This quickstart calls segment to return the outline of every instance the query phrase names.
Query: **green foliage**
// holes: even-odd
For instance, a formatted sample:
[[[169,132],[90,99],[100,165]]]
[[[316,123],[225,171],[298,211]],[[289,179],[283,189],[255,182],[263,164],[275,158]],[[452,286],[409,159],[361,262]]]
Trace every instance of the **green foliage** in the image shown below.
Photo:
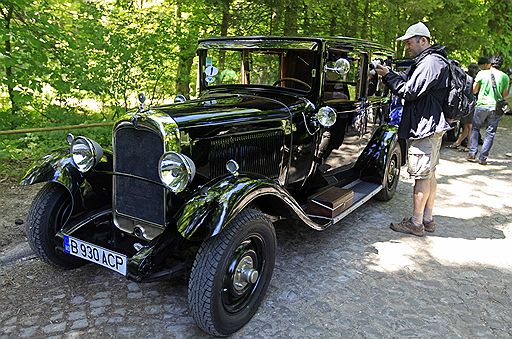
[[[196,43],[199,38],[223,35],[255,35],[348,36],[368,39],[394,48],[398,57],[404,57],[403,45],[394,40],[411,24],[418,21],[426,22],[431,30],[434,42],[445,45],[451,57],[466,65],[477,60],[480,55],[503,54],[506,67],[512,67],[512,2],[508,0],[343,0],[336,1],[319,0],[180,0],[149,1],[29,0],[2,0],[0,4],[0,129],[23,128],[74,124],[113,119],[134,105],[137,93],[144,91],[151,104],[161,103],[179,94],[194,96],[197,70],[194,62]],[[52,132],[5,138],[0,141],[0,170],[4,160],[20,161],[41,155],[51,148],[62,144],[66,132]],[[110,143],[109,128],[82,131]],[[95,111],[81,107],[85,100],[92,100],[100,107]]]
[[[84,135],[95,140],[103,147],[107,148],[111,147],[111,126],[82,129],[77,129],[68,131],[64,130],[7,135],[0,136],[0,179],[4,176],[14,177],[18,179],[23,175],[23,172],[31,162],[36,161],[48,154],[53,150],[67,147],[66,136],[70,132],[76,135]],[[104,122],[103,118],[99,113],[86,112],[79,110],[72,110],[59,107],[49,106],[46,112],[47,116],[41,116],[36,112],[24,111],[17,120],[18,125],[18,129],[38,127],[50,127],[60,125],[61,123],[50,122],[48,117],[58,121],[64,121],[70,125],[99,122]],[[9,119],[12,119],[12,115],[5,112],[0,112],[0,115],[7,119],[0,119],[0,129],[7,129],[6,126],[9,126]]]

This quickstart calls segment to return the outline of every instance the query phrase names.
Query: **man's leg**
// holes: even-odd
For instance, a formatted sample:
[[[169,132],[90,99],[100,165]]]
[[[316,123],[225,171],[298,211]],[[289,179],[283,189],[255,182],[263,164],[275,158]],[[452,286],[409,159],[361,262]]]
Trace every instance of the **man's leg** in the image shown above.
[[[493,142],[499,123],[501,117],[496,116],[493,111],[487,118],[487,126],[485,134],[484,140],[479,157],[480,163],[486,163],[487,158],[490,150],[493,144]]]
[[[424,230],[428,232],[434,232],[436,229],[436,224],[433,218],[433,209],[437,192],[437,180],[435,176],[435,172],[433,172],[430,181],[430,193],[424,210],[423,217],[423,222]]]
[[[470,123],[465,125],[464,126],[464,130],[466,130],[467,138],[467,148],[469,149],[470,144],[471,140],[471,136],[472,124]]]
[[[468,160],[474,162],[478,149],[479,132],[486,119],[488,112],[487,108],[481,107],[477,107],[474,113],[472,122],[472,126],[470,139],[470,143],[468,155]]]
[[[433,205],[433,201],[435,198],[435,193],[432,199],[431,198],[432,192],[431,187],[432,183],[432,179],[416,179],[415,181],[413,197],[413,212],[412,221],[415,225],[419,227],[423,224],[424,216],[424,212],[426,207],[429,200],[432,200],[432,207]]]
[[[461,146],[461,144],[466,137],[469,139],[469,135],[471,131],[471,124],[464,124],[461,132],[459,135],[458,139],[449,147],[452,148],[452,146]],[[467,146],[468,145],[469,147],[469,140]]]

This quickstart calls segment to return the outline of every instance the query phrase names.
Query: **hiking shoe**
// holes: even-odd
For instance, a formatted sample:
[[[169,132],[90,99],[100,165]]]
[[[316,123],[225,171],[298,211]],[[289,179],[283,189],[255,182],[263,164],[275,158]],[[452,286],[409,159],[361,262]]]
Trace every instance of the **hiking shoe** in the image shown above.
[[[479,162],[480,165],[487,165],[488,164],[486,159],[480,159]]]
[[[468,155],[467,160],[467,161],[472,162],[477,162],[475,155]]]
[[[409,217],[409,219],[405,218],[399,223],[391,223],[390,226],[391,229],[397,232],[399,232],[411,234],[422,237],[425,233],[423,225],[419,226],[414,225],[414,224]]]
[[[436,224],[433,219],[429,222],[423,222],[424,230],[427,232],[434,232],[436,228]]]

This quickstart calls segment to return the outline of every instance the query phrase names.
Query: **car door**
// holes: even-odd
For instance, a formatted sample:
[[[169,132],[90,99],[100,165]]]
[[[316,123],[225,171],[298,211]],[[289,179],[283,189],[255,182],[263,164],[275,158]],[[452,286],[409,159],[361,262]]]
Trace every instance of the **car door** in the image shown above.
[[[331,107],[336,110],[337,116],[336,123],[328,129],[324,136],[328,134],[329,141],[324,143],[327,147],[322,154],[324,159],[323,171],[329,171],[349,168],[353,166],[362,149],[361,141],[366,128],[366,106],[367,100],[363,97],[366,93],[366,84],[368,57],[366,53],[336,46],[331,46],[328,50],[323,87],[323,105]],[[347,70],[342,74],[336,69],[335,64],[340,59],[344,59]]]

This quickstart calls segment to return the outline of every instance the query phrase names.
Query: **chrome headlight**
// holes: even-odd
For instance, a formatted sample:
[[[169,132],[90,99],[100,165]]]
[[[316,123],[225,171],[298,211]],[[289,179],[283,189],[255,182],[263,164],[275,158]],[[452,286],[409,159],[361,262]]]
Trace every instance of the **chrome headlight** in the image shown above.
[[[84,137],[79,136],[75,138],[71,143],[71,152],[73,161],[79,171],[83,172],[87,172],[89,170],[99,162],[103,155],[103,151],[100,145],[94,141]]]
[[[329,127],[333,125],[336,121],[336,111],[332,108],[328,106],[324,106],[326,107],[321,107],[316,114],[316,117],[319,123],[324,127]]]
[[[162,155],[159,162],[159,175],[162,183],[174,193],[178,193],[184,190],[193,179],[196,171],[195,165],[190,158],[182,154],[174,152],[167,152]]]

